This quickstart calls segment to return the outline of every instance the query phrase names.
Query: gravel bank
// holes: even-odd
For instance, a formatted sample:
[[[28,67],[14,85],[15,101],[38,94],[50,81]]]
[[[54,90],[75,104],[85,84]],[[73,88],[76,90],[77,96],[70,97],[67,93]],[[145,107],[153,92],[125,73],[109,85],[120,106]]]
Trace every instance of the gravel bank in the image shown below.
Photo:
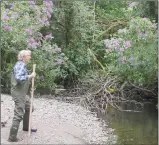
[[[32,126],[36,127],[38,130],[36,133],[32,133],[29,139],[27,132],[22,131],[22,122],[19,129],[18,136],[20,140],[18,144],[91,144],[89,143],[99,144],[103,143],[109,145],[107,144],[112,144],[116,143],[117,137],[113,133],[113,129],[108,128],[107,124],[101,122],[96,116],[97,115],[88,111],[84,108],[75,104],[73,104],[62,102],[52,99],[39,98],[34,100],[34,105],[35,109],[32,115]],[[11,143],[7,141],[12,120],[14,107],[14,103],[11,96],[9,95],[2,94],[1,97],[1,144],[16,144],[18,143]]]

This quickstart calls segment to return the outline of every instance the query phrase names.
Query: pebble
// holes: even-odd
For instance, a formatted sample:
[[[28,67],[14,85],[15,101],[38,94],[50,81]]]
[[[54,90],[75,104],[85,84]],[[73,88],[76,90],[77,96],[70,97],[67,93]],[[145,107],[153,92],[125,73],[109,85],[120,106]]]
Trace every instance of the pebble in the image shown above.
[[[96,144],[108,144],[117,142],[117,136],[111,132],[115,131],[107,126],[106,122],[104,123],[97,118],[95,113],[90,112],[84,108],[76,104],[72,104],[58,101],[53,99],[38,98],[34,98],[34,102],[33,102],[35,109],[32,116],[32,125],[37,126],[38,131],[36,133],[32,133],[30,139],[27,138],[25,132],[25,138],[23,131],[19,129],[18,135],[24,139],[17,144],[24,144],[28,143],[33,144],[56,144],[60,143],[65,144],[89,144],[87,143]],[[14,107],[14,103],[9,95],[2,94],[1,97],[2,102],[1,103],[1,122],[7,121],[8,126],[1,129],[1,135],[2,141],[7,139],[12,120]],[[11,144],[8,141],[7,144]],[[22,126],[19,127],[22,128]]]

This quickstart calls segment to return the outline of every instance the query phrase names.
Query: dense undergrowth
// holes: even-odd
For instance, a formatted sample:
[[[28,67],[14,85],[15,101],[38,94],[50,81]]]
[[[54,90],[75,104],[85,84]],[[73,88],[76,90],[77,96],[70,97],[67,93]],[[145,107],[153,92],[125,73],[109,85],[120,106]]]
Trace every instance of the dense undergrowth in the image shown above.
[[[32,52],[32,61],[28,67],[31,73],[33,63],[37,64],[36,72],[37,74],[35,85],[37,90],[47,90],[47,93],[55,93],[55,90],[61,86],[66,89],[71,88],[83,87],[90,92],[91,96],[87,95],[86,100],[91,104],[92,100],[99,100],[96,102],[109,102],[109,104],[119,109],[119,104],[114,104],[115,100],[118,103],[129,100],[134,100],[134,95],[136,101],[142,100],[144,95],[145,96],[157,97],[157,84],[158,80],[157,75],[157,35],[156,12],[152,14],[152,6],[157,10],[156,2],[118,2],[108,1],[109,2],[96,1],[23,1],[19,2],[13,1],[2,1],[1,50],[1,84],[2,92],[9,92],[10,88],[10,74],[17,59],[17,54],[19,50],[26,49],[30,49]],[[99,95],[99,99],[94,99]],[[96,89],[90,90],[95,87]],[[106,107],[107,103],[103,106]]]

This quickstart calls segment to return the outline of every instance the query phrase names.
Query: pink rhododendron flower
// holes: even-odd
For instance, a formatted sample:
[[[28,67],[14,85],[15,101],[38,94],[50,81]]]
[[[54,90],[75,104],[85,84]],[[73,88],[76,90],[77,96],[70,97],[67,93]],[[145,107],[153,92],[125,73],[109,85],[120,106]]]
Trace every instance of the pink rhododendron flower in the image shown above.
[[[27,34],[32,35],[32,32],[30,28],[27,28],[26,31]]]
[[[119,50],[121,51],[119,52],[124,52],[124,48],[121,47]]]
[[[48,11],[47,13],[47,17],[50,18],[51,18],[51,15]]]
[[[49,2],[50,6],[53,6],[53,2],[50,0]]]
[[[31,5],[35,5],[35,4],[34,0],[30,0],[29,3]]]
[[[8,21],[9,19],[10,18],[6,15],[6,17],[5,15],[3,19],[5,20],[3,21]]]
[[[8,31],[11,31],[12,29],[12,27],[10,26],[4,26],[4,29]]]
[[[39,20],[41,21],[41,22],[47,25],[49,25],[49,22],[47,18],[43,18]]]
[[[47,1],[45,0],[44,3],[47,8],[52,7],[53,7],[53,2],[51,0]]]
[[[32,42],[34,43],[29,43],[28,46],[30,48],[37,48],[36,43],[37,42]]]
[[[45,36],[46,39],[50,39],[55,38],[51,35],[53,34],[49,34]]]
[[[117,41],[116,46],[120,46],[120,45]]]
[[[33,38],[29,38],[31,39],[28,39],[28,43],[29,41],[28,46],[30,48],[37,48],[37,44],[35,40]]]
[[[126,47],[131,47],[131,42],[130,41],[126,41],[125,43]]]
[[[32,38],[31,38],[28,40],[30,43],[34,43],[36,41]]]

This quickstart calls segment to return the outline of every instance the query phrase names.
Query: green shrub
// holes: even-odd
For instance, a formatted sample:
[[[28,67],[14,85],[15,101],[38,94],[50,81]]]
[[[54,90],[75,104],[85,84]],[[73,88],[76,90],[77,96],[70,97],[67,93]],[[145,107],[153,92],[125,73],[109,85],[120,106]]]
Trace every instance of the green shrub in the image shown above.
[[[124,80],[130,81],[139,85],[150,85],[148,86],[154,85],[157,80],[156,76],[157,72],[157,41],[156,28],[156,24],[152,22],[147,18],[143,18],[137,17],[130,20],[128,28],[120,29],[116,35],[115,36],[117,37],[113,38],[104,40],[105,46],[106,46],[105,61],[111,71],[112,72],[119,76]]]

